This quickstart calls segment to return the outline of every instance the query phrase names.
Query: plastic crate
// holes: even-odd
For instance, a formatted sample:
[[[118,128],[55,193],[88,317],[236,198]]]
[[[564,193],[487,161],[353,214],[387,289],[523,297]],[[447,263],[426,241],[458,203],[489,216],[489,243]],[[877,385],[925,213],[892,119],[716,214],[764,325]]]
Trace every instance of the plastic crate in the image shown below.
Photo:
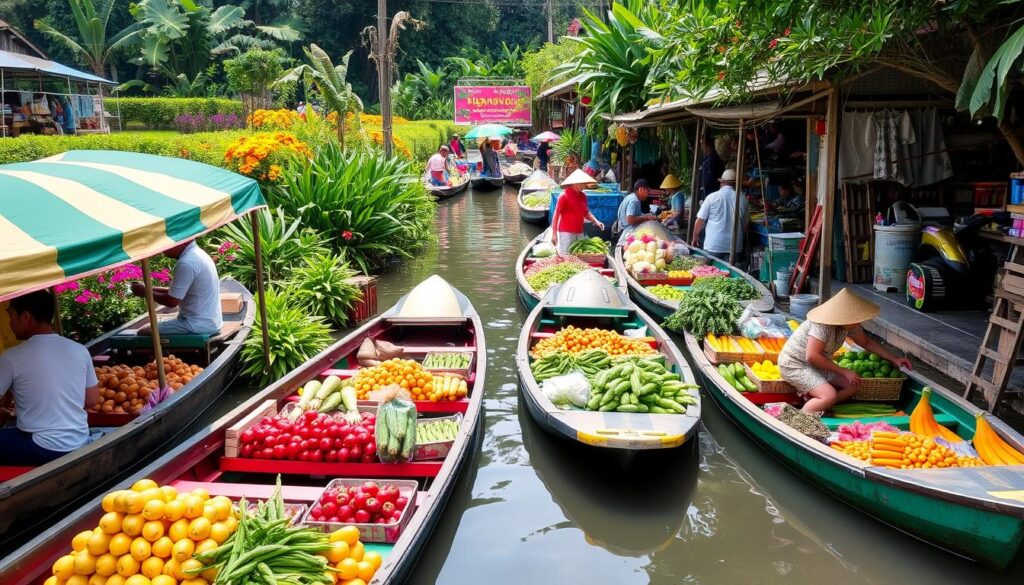
[[[401,496],[406,498],[408,503],[397,522],[389,524],[359,523],[351,524],[359,529],[361,542],[385,543],[392,544],[396,542],[409,522],[415,506],[416,497],[419,486],[416,480],[385,480],[376,483],[392,485],[398,488]],[[348,479],[340,478],[331,480],[317,498],[314,505],[320,501],[324,493],[329,489],[363,485],[366,479]],[[343,523],[321,522],[309,520],[312,505],[303,517],[302,524],[321,529],[327,532],[332,532],[348,524]]]
[[[454,437],[452,440],[444,441],[417,443],[415,447],[413,458],[414,461],[422,461],[443,459],[447,457],[455,440]],[[460,412],[450,416],[431,418],[423,418],[418,420],[418,424],[421,424],[443,420],[454,420],[460,428],[464,416]]]
[[[350,325],[355,326],[360,324],[375,316],[378,310],[376,278],[369,276],[356,276],[348,279],[348,282],[357,286],[360,290],[362,294],[362,298],[349,310],[348,319]]]
[[[625,195],[621,192],[601,192],[585,190],[589,211],[600,221],[605,225],[605,229],[600,232],[589,223],[584,225],[588,233],[592,232],[608,240],[611,235],[611,227],[617,219],[618,209]],[[554,211],[556,207],[558,198],[561,194],[561,190],[552,190],[548,218],[550,223],[553,218]]]
[[[801,244],[804,238],[804,234],[797,232],[790,232],[786,233],[773,233],[768,236],[769,242],[768,250],[779,252],[790,251],[795,252],[799,250]]]

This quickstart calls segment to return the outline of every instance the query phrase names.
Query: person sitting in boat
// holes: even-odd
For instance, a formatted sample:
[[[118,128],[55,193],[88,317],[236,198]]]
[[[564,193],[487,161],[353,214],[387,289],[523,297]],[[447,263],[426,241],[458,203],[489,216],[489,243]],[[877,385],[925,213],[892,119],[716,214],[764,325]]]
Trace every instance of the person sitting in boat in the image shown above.
[[[537,158],[539,165],[539,170],[546,172],[548,171],[548,166],[550,155],[550,144],[547,142],[541,142],[537,149]]]
[[[154,300],[165,307],[178,307],[178,316],[159,321],[159,333],[168,335],[195,334],[217,334],[223,324],[223,319],[220,298],[220,284],[215,262],[193,239],[179,244],[164,252],[165,256],[177,259],[170,286],[153,288]],[[141,283],[133,283],[131,288],[134,295],[145,297],[145,286]],[[151,333],[148,325],[139,330],[139,335]]]
[[[663,220],[663,224],[669,227],[677,227],[682,224],[686,210],[689,205],[689,201],[682,190],[682,183],[674,174],[668,174],[660,185],[661,189],[668,191],[669,195],[666,197],[670,205],[671,215]]]
[[[614,229],[620,232],[618,242],[623,243],[629,235],[633,233],[638,225],[657,218],[652,214],[644,214],[642,210],[643,202],[647,200],[650,190],[647,181],[639,178],[634,184],[632,192],[624,197],[618,208],[616,225]]]
[[[860,347],[902,368],[911,369],[911,362],[905,357],[898,357],[870,337],[860,325],[880,314],[880,307],[844,288],[836,296],[808,312],[807,318],[786,342],[778,358],[778,363],[782,377],[795,387],[798,394],[807,400],[801,409],[806,412],[824,412],[836,404],[848,400],[857,392],[861,379],[857,372],[841,367],[833,361],[833,356],[848,336]]]
[[[498,155],[491,142],[485,140],[481,147],[481,155],[483,165],[482,170],[483,176],[498,177],[502,176]]]
[[[11,331],[21,343],[0,353],[0,397],[10,391],[13,395],[17,417],[16,427],[0,428],[0,465],[41,465],[86,445],[90,435],[86,408],[100,399],[100,390],[90,354],[84,346],[57,334],[52,324],[56,306],[53,296],[45,291],[38,291],[12,299],[7,309]]]
[[[591,221],[598,229],[603,231],[605,226],[589,211],[587,197],[583,191],[588,185],[596,187],[596,181],[589,175],[581,170],[577,170],[560,185],[566,188],[559,197],[552,218],[552,242],[556,247],[559,255],[567,255],[569,246],[575,241],[584,238],[584,221]]]
[[[437,152],[428,159],[427,164],[427,169],[430,175],[430,184],[437,186],[448,186],[447,171],[447,163],[450,150],[448,146],[442,145]]]
[[[464,143],[461,140],[459,134],[454,134],[451,139],[449,145],[451,154],[460,159],[464,157],[466,151]]]

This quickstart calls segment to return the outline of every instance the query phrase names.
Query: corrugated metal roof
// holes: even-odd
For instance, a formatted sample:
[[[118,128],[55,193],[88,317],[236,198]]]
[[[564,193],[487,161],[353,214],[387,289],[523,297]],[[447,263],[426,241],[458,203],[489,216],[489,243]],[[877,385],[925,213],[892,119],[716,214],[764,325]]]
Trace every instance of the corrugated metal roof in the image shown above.
[[[80,71],[56,62],[36,57],[5,51],[0,51],[0,69],[19,71],[29,71],[47,75],[63,77],[83,81],[116,85],[112,81],[84,72]]]
[[[583,75],[577,75],[566,81],[545,90],[538,94],[534,99],[537,100],[544,99],[573,91]]]

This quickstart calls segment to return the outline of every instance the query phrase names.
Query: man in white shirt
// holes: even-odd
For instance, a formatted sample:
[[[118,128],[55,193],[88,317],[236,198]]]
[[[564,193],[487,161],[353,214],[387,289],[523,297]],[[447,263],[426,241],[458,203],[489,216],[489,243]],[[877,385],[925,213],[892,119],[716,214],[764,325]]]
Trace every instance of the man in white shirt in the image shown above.
[[[702,232],[706,229],[703,249],[718,259],[728,260],[732,239],[734,218],[736,207],[736,172],[730,169],[723,172],[720,181],[720,189],[708,195],[703,202],[697,214],[697,218],[691,238],[691,245],[697,246]],[[737,256],[743,248],[743,238],[749,219],[749,212],[746,199],[740,196],[739,205],[739,227],[736,246]]]
[[[216,266],[211,257],[192,240],[178,245],[166,251],[165,255],[177,259],[170,287],[154,287],[154,298],[157,303],[169,307],[178,307],[178,317],[159,321],[160,334],[217,334],[223,324],[220,296],[220,284]],[[145,297],[145,286],[141,283],[134,283],[131,288],[134,295]],[[146,326],[139,330],[139,334],[149,334],[150,328]]]
[[[0,353],[0,397],[10,390],[14,397],[17,427],[0,428],[0,465],[42,465],[89,443],[88,419],[85,407],[98,401],[100,390],[90,354],[85,347],[56,333],[52,325],[55,308],[54,298],[47,291],[38,291],[11,300],[7,309],[12,332],[22,343]]]

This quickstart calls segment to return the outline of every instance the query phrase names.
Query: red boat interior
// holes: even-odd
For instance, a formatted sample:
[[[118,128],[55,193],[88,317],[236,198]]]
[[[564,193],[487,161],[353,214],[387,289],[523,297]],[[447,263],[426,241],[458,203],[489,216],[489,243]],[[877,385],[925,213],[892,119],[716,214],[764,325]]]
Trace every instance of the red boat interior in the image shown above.
[[[611,279],[615,279],[615,272],[606,258],[604,261],[598,262],[593,262],[589,263],[591,267],[596,268],[600,274]],[[524,261],[523,269],[525,270],[540,259],[527,257]]]

